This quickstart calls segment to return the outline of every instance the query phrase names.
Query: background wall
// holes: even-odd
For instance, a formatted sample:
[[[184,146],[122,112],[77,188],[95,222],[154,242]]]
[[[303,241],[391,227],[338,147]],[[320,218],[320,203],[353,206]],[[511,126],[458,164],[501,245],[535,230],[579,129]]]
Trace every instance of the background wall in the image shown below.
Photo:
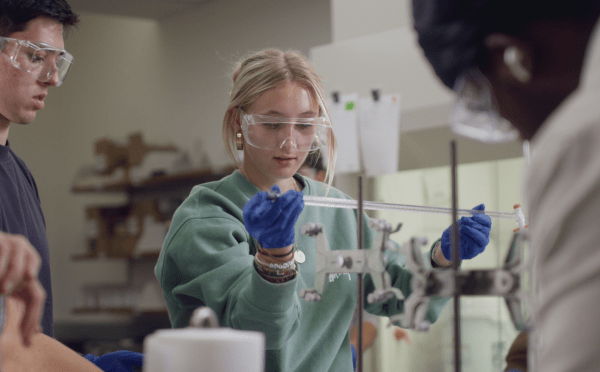
[[[331,14],[329,1],[317,0],[296,1],[292,0],[221,0],[206,3],[199,11],[158,21],[124,17],[81,13],[81,25],[66,38],[66,48],[75,56],[75,63],[64,85],[59,88],[53,88],[46,100],[47,106],[29,126],[11,126],[9,138],[12,147],[26,162],[36,178],[46,219],[50,245],[55,317],[56,321],[110,318],[106,316],[73,316],[70,309],[75,306],[81,283],[112,280],[119,283],[127,278],[125,262],[115,260],[103,262],[72,262],[71,256],[83,250],[85,234],[84,213],[86,205],[102,202],[120,202],[119,196],[93,196],[71,193],[71,184],[80,165],[93,164],[93,144],[98,138],[106,137],[125,141],[129,133],[142,131],[147,142],[157,144],[172,143],[191,152],[198,142],[208,152],[211,164],[217,168],[230,163],[224,151],[220,134],[222,118],[230,87],[229,73],[236,61],[248,52],[269,47],[300,50],[306,55],[310,47],[331,42]]]
[[[388,31],[396,28],[410,26],[412,17],[409,0],[402,0],[398,1],[390,0],[376,0],[372,1],[354,0],[331,0],[332,18],[332,41],[337,42],[376,33]]]

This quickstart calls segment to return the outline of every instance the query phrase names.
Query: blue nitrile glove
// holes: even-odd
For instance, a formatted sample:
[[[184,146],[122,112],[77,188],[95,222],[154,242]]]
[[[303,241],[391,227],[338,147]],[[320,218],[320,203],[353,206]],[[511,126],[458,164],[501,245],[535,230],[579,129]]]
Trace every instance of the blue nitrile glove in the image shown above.
[[[105,372],[133,372],[132,367],[142,367],[144,358],[144,354],[123,350],[105,354],[99,357],[89,354],[83,356]]]
[[[354,345],[351,344],[352,357],[353,363],[353,370],[356,371],[357,355],[356,349],[355,349]]]
[[[269,193],[262,191],[253,196],[245,205],[243,209],[243,215],[245,227],[249,234],[257,240],[263,248],[279,248],[286,247],[293,244],[295,240],[295,224],[304,206],[303,196],[302,192],[291,190],[282,195],[279,187],[274,185]]]
[[[491,218],[484,214],[477,213],[470,217],[461,217],[458,223],[458,228],[460,240],[459,247],[459,255],[460,259],[470,259],[483,252],[489,241],[489,236],[491,228]],[[443,232],[441,242],[441,248],[445,258],[452,261],[451,244],[451,235],[452,225]],[[485,208],[483,203],[472,209],[484,212]]]

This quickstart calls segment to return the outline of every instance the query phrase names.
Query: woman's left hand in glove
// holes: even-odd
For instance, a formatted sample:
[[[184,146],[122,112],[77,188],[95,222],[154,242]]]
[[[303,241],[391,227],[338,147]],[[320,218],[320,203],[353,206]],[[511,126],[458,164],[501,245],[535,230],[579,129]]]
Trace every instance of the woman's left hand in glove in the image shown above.
[[[459,255],[460,259],[472,259],[484,251],[489,242],[489,237],[492,223],[490,217],[482,213],[475,213],[470,217],[461,217],[458,222],[458,228],[460,241],[459,246]],[[451,244],[452,232],[452,225],[443,232],[441,242],[441,248],[445,258],[451,261],[452,259]],[[484,204],[480,204],[472,210],[482,211],[486,210]]]

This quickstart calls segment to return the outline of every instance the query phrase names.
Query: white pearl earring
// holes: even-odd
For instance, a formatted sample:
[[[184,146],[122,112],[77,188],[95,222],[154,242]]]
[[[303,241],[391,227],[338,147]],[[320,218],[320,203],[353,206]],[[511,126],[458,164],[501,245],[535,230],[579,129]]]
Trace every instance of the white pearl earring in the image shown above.
[[[520,82],[525,83],[529,82],[531,78],[531,72],[525,68],[522,63],[523,55],[520,49],[514,46],[510,46],[505,49],[503,58],[506,65],[510,71],[513,76]]]

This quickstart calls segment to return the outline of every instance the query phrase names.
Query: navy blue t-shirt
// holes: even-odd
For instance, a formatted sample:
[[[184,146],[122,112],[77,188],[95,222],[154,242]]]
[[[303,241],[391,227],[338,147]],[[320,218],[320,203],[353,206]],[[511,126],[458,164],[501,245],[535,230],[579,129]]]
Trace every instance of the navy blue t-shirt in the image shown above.
[[[39,273],[39,279],[47,294],[42,322],[43,333],[53,338],[53,313],[50,268],[49,248],[46,233],[46,228],[36,184],[32,175],[22,160],[9,148],[7,142],[7,146],[0,145],[0,231],[25,236],[36,249],[41,257],[41,267]]]

